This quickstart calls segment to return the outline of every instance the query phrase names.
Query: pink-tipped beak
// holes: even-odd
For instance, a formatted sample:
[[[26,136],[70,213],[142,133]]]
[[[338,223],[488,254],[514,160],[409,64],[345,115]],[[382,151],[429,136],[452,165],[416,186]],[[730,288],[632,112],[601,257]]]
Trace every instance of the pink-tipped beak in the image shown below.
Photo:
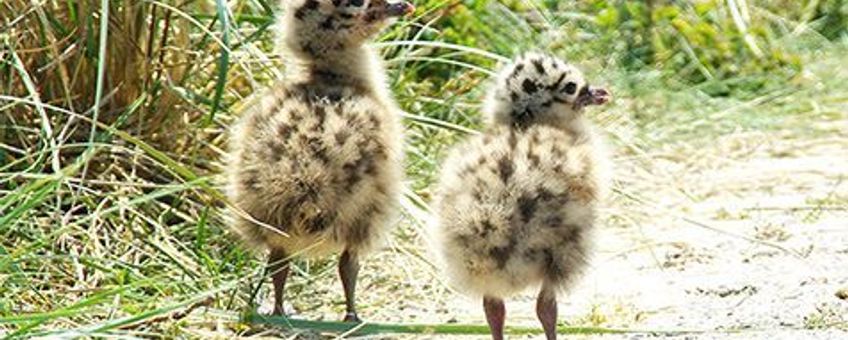
[[[601,88],[595,88],[585,87],[580,93],[574,104],[574,109],[581,109],[587,106],[596,105],[602,105],[610,102],[611,98],[611,93],[605,89]]]
[[[611,93],[605,89],[601,88],[595,88],[590,90],[591,96],[591,104],[596,105],[602,105],[610,102],[612,98]]]
[[[411,3],[404,1],[388,4],[387,11],[388,16],[393,17],[400,17],[408,15],[415,11],[415,6]]]

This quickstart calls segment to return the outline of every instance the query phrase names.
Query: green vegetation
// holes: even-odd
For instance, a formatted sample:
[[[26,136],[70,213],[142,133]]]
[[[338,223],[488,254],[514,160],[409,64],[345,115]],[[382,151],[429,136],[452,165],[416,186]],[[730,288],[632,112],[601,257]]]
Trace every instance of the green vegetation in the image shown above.
[[[457,335],[486,335],[491,334],[487,325],[436,324],[432,325],[412,324],[399,325],[387,324],[374,324],[370,323],[361,325],[339,322],[314,322],[288,319],[284,317],[271,317],[258,316],[249,319],[251,322],[274,325],[285,328],[307,330],[314,330],[339,334],[358,335],[389,334],[407,334],[446,335],[450,334]],[[594,327],[559,327],[558,332],[562,334],[617,334],[625,333],[629,331]],[[505,333],[511,335],[536,335],[543,334],[540,328],[510,327],[505,329]],[[669,332],[668,335],[678,335],[684,334],[688,332]]]
[[[226,205],[219,191],[221,158],[226,144],[226,132],[247,99],[282,77],[286,63],[275,52],[273,21],[277,4],[271,0],[108,1],[80,0],[44,1],[7,0],[0,3],[0,335],[202,336],[252,333],[240,316],[252,312],[251,291],[263,280],[262,259],[234,241],[220,212]],[[406,213],[387,252],[396,260],[385,271],[404,271],[393,264],[414,263],[433,272],[423,240],[424,212],[441,157],[456,140],[480,127],[478,104],[490,74],[504,60],[527,49],[549,50],[582,66],[599,83],[609,84],[618,100],[606,110],[594,112],[593,119],[608,131],[620,157],[682,142],[695,147],[731,131],[781,128],[823,134],[808,124],[845,118],[848,84],[834,72],[848,63],[848,0],[763,1],[719,0],[682,1],[418,0],[416,16],[391,28],[378,43],[390,69],[391,86],[407,117],[409,191],[404,205]],[[341,311],[335,292],[316,283],[333,280],[331,262],[300,262],[289,290],[298,309],[308,312],[326,303]],[[426,285],[385,282],[378,277],[366,277],[384,293],[428,300],[442,281],[432,277]]]

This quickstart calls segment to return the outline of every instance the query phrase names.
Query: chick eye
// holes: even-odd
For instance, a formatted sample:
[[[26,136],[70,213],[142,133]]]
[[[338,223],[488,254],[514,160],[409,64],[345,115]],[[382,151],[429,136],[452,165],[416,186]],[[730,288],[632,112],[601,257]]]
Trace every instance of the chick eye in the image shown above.
[[[360,7],[364,5],[365,1],[366,0],[350,0],[349,5],[349,6],[354,7]]]
[[[564,88],[565,93],[569,95],[573,95],[576,91],[577,90],[577,86],[576,83],[572,82],[570,82],[566,84]]]

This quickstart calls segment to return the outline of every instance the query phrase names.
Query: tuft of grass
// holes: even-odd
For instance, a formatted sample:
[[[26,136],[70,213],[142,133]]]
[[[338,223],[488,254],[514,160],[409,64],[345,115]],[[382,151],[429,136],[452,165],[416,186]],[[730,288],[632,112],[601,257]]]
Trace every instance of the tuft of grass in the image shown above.
[[[822,303],[815,306],[815,311],[811,312],[803,318],[804,328],[813,330],[818,329],[824,329],[833,328],[845,330],[848,329],[848,320],[845,320],[844,314],[838,307],[828,303]]]

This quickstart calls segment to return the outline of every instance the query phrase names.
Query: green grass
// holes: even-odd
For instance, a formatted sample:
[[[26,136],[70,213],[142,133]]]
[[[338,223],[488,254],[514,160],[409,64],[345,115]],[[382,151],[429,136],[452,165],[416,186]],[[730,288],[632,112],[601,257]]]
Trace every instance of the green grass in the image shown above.
[[[353,336],[384,334],[414,334],[437,335],[486,335],[490,333],[487,325],[437,324],[384,324],[368,323],[356,324],[337,322],[319,322],[293,319],[282,317],[257,316],[247,317],[249,322],[276,326],[294,330],[308,330],[327,334]],[[698,333],[689,331],[649,331],[629,330],[595,327],[584,327],[558,326],[558,334],[585,335],[618,334],[661,334],[665,336],[674,336]],[[544,334],[540,328],[520,327],[506,327],[504,331],[506,335],[518,336],[537,335]]]
[[[172,336],[204,337],[211,328],[223,334],[250,334],[251,291],[260,282],[263,300],[268,288],[260,257],[236,242],[220,212],[227,204],[219,190],[221,165],[227,130],[248,98],[281,77],[286,63],[276,54],[272,23],[276,3],[270,0],[164,1],[50,1],[37,8],[31,1],[15,0],[0,2],[0,286],[0,334],[24,337],[37,335]],[[377,44],[387,61],[393,93],[406,112],[409,192],[404,203],[405,216],[379,263],[370,263],[394,279],[416,276],[419,282],[394,281],[372,272],[362,279],[376,292],[363,302],[364,312],[392,319],[358,330],[365,333],[485,334],[483,325],[460,326],[444,320],[425,320],[430,326],[414,324],[382,312],[397,307],[401,298],[379,298],[384,295],[412,298],[424,307],[449,293],[433,266],[425,245],[426,206],[441,158],[452,144],[482,127],[478,111],[488,78],[501,62],[524,50],[548,50],[581,65],[598,83],[609,84],[617,99],[607,110],[593,112],[592,118],[607,130],[619,157],[680,144],[698,147],[730,132],[787,129],[810,135],[835,133],[809,123],[845,120],[848,85],[844,84],[848,37],[838,29],[843,1],[820,1],[821,5],[801,6],[794,2],[749,1],[750,30],[763,55],[754,54],[723,1],[711,1],[712,9],[655,1],[634,7],[619,1],[417,1],[417,17],[397,23]],[[315,314],[339,312],[332,261],[304,261],[297,264],[288,293],[299,310]],[[336,322],[299,323],[301,328],[344,332]],[[562,329],[569,334],[607,332],[606,328],[575,327]],[[513,334],[537,334],[539,329],[513,328]],[[405,273],[413,264],[419,272]],[[711,41],[725,49],[711,49]]]

